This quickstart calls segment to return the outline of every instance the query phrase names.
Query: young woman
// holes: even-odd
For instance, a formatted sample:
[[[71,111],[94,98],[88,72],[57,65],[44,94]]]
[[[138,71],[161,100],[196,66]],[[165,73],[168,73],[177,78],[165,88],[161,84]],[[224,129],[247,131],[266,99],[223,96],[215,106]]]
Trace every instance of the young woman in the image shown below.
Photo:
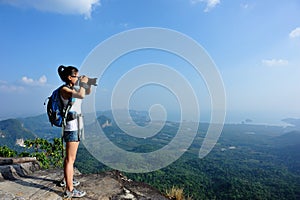
[[[66,154],[64,162],[64,180],[66,181],[61,184],[66,186],[66,189],[64,193],[65,198],[77,197],[82,197],[87,193],[75,189],[74,186],[79,185],[79,182],[73,180],[74,168],[74,164],[80,139],[83,133],[83,121],[81,113],[81,103],[83,98],[91,92],[91,87],[88,83],[88,77],[84,76],[79,77],[79,73],[77,68],[72,66],[67,67],[62,65],[58,69],[58,73],[61,79],[65,84],[60,90],[60,94],[65,108],[72,101],[72,105],[68,113],[66,123],[64,127],[64,131],[63,138],[66,143]],[[79,80],[79,86],[76,86],[76,84]]]

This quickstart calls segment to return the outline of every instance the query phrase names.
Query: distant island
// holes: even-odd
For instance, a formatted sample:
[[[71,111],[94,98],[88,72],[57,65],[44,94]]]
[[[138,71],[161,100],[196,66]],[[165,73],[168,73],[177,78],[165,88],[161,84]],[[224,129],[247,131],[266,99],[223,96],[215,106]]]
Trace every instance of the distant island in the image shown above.
[[[300,119],[298,118],[299,119],[293,118],[286,118],[282,120],[284,122],[299,128],[300,126]]]

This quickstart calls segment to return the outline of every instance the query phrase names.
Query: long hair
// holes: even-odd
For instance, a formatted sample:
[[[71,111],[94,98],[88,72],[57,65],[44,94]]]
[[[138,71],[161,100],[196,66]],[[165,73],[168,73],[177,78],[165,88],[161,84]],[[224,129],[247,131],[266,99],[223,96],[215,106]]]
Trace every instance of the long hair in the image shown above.
[[[73,75],[77,72],[78,72],[78,69],[76,67],[72,66],[68,66],[60,65],[58,68],[58,73],[62,81],[66,83],[70,83],[69,82],[68,76],[72,76]]]

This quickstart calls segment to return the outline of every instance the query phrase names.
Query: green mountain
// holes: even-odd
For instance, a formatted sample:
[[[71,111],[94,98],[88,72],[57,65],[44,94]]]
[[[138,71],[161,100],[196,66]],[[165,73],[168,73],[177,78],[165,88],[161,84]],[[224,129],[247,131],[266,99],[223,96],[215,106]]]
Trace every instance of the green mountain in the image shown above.
[[[43,115],[33,116],[34,117],[20,118],[18,119],[24,126],[27,129],[33,132],[37,137],[46,139],[51,140],[54,138],[62,137],[61,136],[61,129],[58,127],[53,126],[53,128],[51,125],[46,114],[41,114]]]
[[[3,146],[5,145],[11,148],[18,149],[18,147],[23,145],[24,140],[29,139],[34,139],[36,136],[33,132],[26,128],[24,126],[18,119],[8,119],[6,120],[0,121],[0,145]]]
[[[198,154],[208,127],[208,123],[200,123],[198,133],[189,149],[176,161],[170,165],[154,172],[144,173],[127,173],[127,176],[134,180],[148,183],[162,191],[166,190],[174,185],[184,189],[186,195],[195,199],[300,199],[300,191],[299,136],[297,131],[286,132],[292,128],[287,127],[247,124],[226,124],[218,141],[211,152],[204,159],[199,159]],[[140,153],[145,153],[157,150],[165,146],[173,139],[180,124],[175,122],[167,122],[161,131],[152,137],[144,139],[132,137],[124,132],[109,118],[105,116],[102,116],[98,119],[101,124],[107,121],[112,122],[111,126],[103,128],[106,135],[115,145],[125,150]],[[81,144],[76,163],[77,167],[87,173],[95,172],[107,169],[108,168],[90,156],[85,156],[90,154]],[[140,119],[138,123],[143,124],[143,120]]]
[[[204,159],[199,159],[198,155],[209,124],[200,122],[197,134],[191,145],[180,158],[168,166],[157,171],[146,173],[125,173],[128,177],[136,181],[146,182],[163,192],[175,186],[184,189],[185,195],[197,200],[198,199],[300,199],[300,129],[296,126],[288,127],[246,124],[225,124],[221,135],[217,143],[209,154]],[[111,111],[97,112],[98,121],[107,137],[115,145],[127,151],[142,153],[151,152],[162,148],[173,140],[181,123],[175,122],[166,122],[164,127],[154,136],[147,138],[138,138],[130,136],[119,128],[113,119]],[[2,144],[10,143],[14,144],[14,139],[5,142],[1,136],[7,133],[13,133],[15,138],[26,135],[25,132],[30,133],[34,136],[50,139],[55,136],[60,137],[60,128],[51,127],[46,115],[42,115],[34,117],[4,121],[0,122],[1,131],[0,135]],[[79,148],[75,165],[82,173],[95,173],[110,169],[91,155],[81,142]],[[147,112],[129,111],[134,123],[145,126],[150,122]]]

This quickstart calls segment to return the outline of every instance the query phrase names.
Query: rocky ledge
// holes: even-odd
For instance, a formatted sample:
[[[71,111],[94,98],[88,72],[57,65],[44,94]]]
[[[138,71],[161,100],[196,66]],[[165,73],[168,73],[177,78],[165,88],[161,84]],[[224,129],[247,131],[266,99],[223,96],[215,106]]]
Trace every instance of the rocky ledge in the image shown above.
[[[16,160],[8,161],[0,158],[0,183],[0,200],[42,200],[54,200],[62,199],[64,188],[60,187],[59,183],[63,176],[63,170],[61,169],[41,170],[37,161],[30,159],[26,161],[23,160],[21,163]],[[80,172],[76,171],[75,176],[76,179],[82,183],[76,188],[87,192],[87,195],[80,199],[99,200],[167,200],[167,198],[154,188],[144,183],[135,182],[128,179],[121,173],[117,171],[110,171],[97,174],[80,174]]]

